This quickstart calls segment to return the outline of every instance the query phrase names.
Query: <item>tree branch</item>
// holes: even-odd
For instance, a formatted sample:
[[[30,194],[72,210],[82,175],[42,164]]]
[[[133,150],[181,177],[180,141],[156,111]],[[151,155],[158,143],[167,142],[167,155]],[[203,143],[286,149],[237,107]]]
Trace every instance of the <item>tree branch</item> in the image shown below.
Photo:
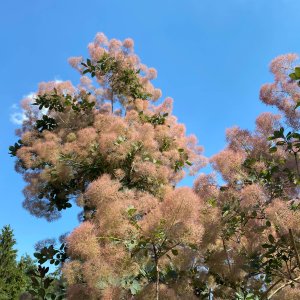
[[[285,283],[278,288],[272,293],[269,295],[267,299],[269,300],[270,299],[276,294],[282,290],[284,288],[292,283],[294,282],[292,281],[300,279],[300,276],[294,279],[294,280],[290,280]]]
[[[294,236],[292,230],[293,229],[289,229],[289,233],[291,241],[292,246],[295,252],[296,259],[298,268],[300,269],[300,262],[299,255],[297,250],[295,241]]]
[[[222,238],[223,246],[226,256],[226,261],[227,259],[228,267],[231,274],[232,272],[232,270],[230,260],[227,249],[224,238]]]

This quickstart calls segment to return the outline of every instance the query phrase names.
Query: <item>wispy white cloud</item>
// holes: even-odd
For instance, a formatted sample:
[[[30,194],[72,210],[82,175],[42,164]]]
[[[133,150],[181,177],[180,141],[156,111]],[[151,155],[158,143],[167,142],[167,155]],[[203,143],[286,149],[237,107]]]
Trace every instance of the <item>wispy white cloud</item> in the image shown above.
[[[27,118],[24,110],[18,105],[14,103],[11,107],[11,108],[13,111],[10,115],[10,120],[13,124],[17,125],[21,125]],[[23,99],[30,99],[32,102],[36,94],[33,92],[31,92],[23,97]]]
[[[60,79],[59,76],[55,76],[54,81],[57,85],[57,83],[61,83],[64,81]]]
[[[18,109],[18,105],[14,103],[11,107],[11,109],[15,109],[13,110]]]
[[[36,95],[36,93],[32,92],[28,94],[23,97],[23,99],[31,99],[33,102],[33,100]]]
[[[10,120],[13,124],[17,125],[21,125],[23,122],[24,121],[27,119],[25,114],[23,113],[25,112],[15,112],[10,115]]]
[[[27,118],[25,112],[20,106],[15,103],[11,106],[11,110],[13,110],[13,111],[10,115],[10,120],[13,124],[17,125],[21,125]],[[32,92],[28,94],[23,96],[23,99],[29,99],[32,101],[33,101],[36,95],[36,93]],[[63,82],[63,80],[59,79],[59,76],[55,76],[54,81],[57,85],[58,84]],[[42,114],[46,114],[48,110],[49,109],[43,109],[42,112]]]

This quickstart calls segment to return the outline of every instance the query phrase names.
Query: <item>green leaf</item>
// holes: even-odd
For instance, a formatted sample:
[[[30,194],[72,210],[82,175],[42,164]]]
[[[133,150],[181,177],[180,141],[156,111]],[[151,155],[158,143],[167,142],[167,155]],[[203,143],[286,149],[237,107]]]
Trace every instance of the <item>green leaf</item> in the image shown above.
[[[177,256],[178,254],[178,250],[176,249],[172,249],[171,251],[174,256]]]
[[[43,300],[44,298],[46,293],[45,290],[46,289],[40,288],[38,292],[38,293],[42,298]]]
[[[127,213],[129,217],[135,216],[133,215],[136,213],[137,209],[133,206],[129,206],[127,210]]]
[[[275,237],[274,239],[273,235],[269,234],[268,239],[272,244],[275,243]]]
[[[297,80],[297,75],[295,73],[291,73],[290,75],[289,73],[289,77],[293,80]]]
[[[192,163],[188,160],[187,159],[185,163],[190,166],[192,166]]]
[[[229,210],[226,210],[223,214],[222,216],[224,217],[228,215],[229,214]]]
[[[48,277],[48,278],[45,279],[44,284],[44,288],[47,289],[50,285],[53,280]]]
[[[39,286],[39,282],[36,277],[33,277],[32,275],[31,279],[33,286],[39,287],[37,286]]]
[[[300,67],[295,67],[295,73],[294,74],[296,75],[296,79],[300,79]]]
[[[31,295],[36,296],[38,293],[34,290],[29,290],[29,292]]]
[[[293,138],[300,139],[300,134],[296,132],[293,132],[291,135]]]
[[[274,146],[270,148],[269,151],[271,153],[275,153],[277,150],[277,148],[278,147]]]
[[[217,202],[216,198],[211,197],[211,199],[210,197],[207,201],[210,206],[215,207],[217,206]]]
[[[295,178],[294,180],[294,184],[299,185],[300,185],[300,178]]]

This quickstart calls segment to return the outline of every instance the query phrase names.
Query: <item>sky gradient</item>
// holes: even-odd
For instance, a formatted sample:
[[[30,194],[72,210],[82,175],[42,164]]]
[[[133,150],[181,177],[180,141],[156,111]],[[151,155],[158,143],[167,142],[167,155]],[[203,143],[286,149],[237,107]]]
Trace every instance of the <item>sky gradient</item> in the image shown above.
[[[149,1],[139,0],[71,0],[31,0],[19,1],[0,1],[0,56],[2,60],[0,72],[0,98],[1,102],[0,119],[1,140],[0,147],[1,166],[0,171],[0,187],[2,191],[0,215],[0,228],[6,224],[10,224],[15,232],[19,254],[32,253],[34,244],[41,239],[56,237],[71,230],[77,223],[77,214],[79,210],[75,208],[67,211],[60,220],[50,223],[42,219],[35,218],[22,208],[22,189],[24,185],[20,175],[14,171],[14,159],[8,156],[8,147],[16,141],[14,131],[18,126],[13,121],[20,111],[19,103],[23,96],[36,91],[39,81],[62,80],[70,80],[76,84],[80,76],[66,63],[69,56],[87,55],[87,45],[94,37],[97,32],[103,32],[110,38],[123,39],[130,36],[135,42],[135,50],[144,63],[157,69],[158,77],[153,84],[162,89],[163,97],[174,97],[174,113],[187,127],[188,133],[195,133],[201,145],[205,146],[205,155],[210,156],[221,150],[225,144],[225,129],[235,125],[253,130],[256,116],[260,113],[269,109],[260,103],[258,95],[261,84],[273,80],[267,68],[271,60],[278,55],[292,52],[300,53],[299,30],[298,24],[300,7],[300,0],[184,0],[153,0]],[[193,180],[187,177],[182,184],[191,185]]]

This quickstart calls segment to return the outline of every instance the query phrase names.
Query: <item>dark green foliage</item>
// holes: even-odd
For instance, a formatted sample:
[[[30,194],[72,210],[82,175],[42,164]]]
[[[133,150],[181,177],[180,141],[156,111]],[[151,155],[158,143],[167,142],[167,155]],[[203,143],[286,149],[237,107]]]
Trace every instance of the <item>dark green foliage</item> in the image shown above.
[[[22,140],[18,140],[18,142],[14,144],[15,145],[9,147],[9,154],[12,156],[16,156],[16,154],[18,150],[19,149],[21,148],[23,143],[22,144]]]
[[[295,170],[294,170],[290,168],[285,168],[283,171],[288,174],[289,181],[295,184],[299,185],[300,183],[300,171],[298,154],[300,153],[300,133],[296,132],[292,132],[290,131],[286,134],[284,133],[284,129],[282,126],[279,131],[274,131],[273,135],[268,138],[272,142],[271,146],[269,150],[272,153],[276,152],[278,147],[280,147],[284,149],[284,151],[292,155],[295,162],[296,167]]]
[[[145,92],[144,88],[140,82],[138,75],[140,72],[140,70],[135,70],[129,66],[124,66],[121,61],[119,61],[115,58],[106,53],[104,53],[99,61],[94,64],[90,59],[87,59],[86,62],[82,62],[83,70],[83,74],[90,73],[92,78],[96,76],[102,77],[106,77],[110,83],[113,94],[121,98],[127,98],[128,102],[135,99],[140,99],[147,100],[151,95]]]
[[[141,111],[140,113],[139,111],[139,116],[142,121],[146,123],[150,123],[150,124],[154,125],[154,127],[158,125],[162,125],[165,124],[166,119],[168,115],[168,113],[159,114],[155,114],[151,116],[149,116],[143,113],[143,111]]]
[[[47,247],[43,247],[39,252],[34,253],[34,255],[37,259],[39,264],[38,267],[30,271],[29,273],[31,281],[31,287],[28,291],[34,299],[50,300],[60,300],[65,298],[65,285],[60,276],[60,272],[61,271],[57,270],[56,274],[49,274],[49,268],[42,265],[48,263],[57,266],[61,265],[68,257],[66,253],[66,245],[62,244],[59,249],[55,249],[53,245]]]
[[[41,110],[44,108],[46,108],[50,110],[48,111],[55,110],[53,111],[63,112],[65,108],[61,100],[62,96],[58,94],[56,89],[54,89],[54,93],[50,94],[37,95],[33,104],[33,105],[37,105],[39,106],[39,110]],[[68,95],[64,97],[68,100],[72,97],[70,95]]]
[[[289,73],[289,77],[292,79],[290,80],[297,81],[297,83],[300,87],[300,67],[295,67],[294,72],[290,74]],[[296,110],[299,106],[300,108],[300,101],[298,101],[295,107]]]
[[[42,119],[36,121],[36,128],[39,132],[43,132],[45,130],[51,131],[57,127],[57,123],[55,119],[46,115],[43,115]]]
[[[59,249],[55,249],[53,245],[51,245],[47,247],[43,247],[39,252],[35,252],[34,255],[38,260],[38,263],[41,265],[48,261],[49,261],[50,264],[55,264],[53,265],[57,266],[65,261],[68,257],[66,253],[66,245],[64,244],[62,244]]]
[[[38,268],[30,273],[31,277],[31,287],[29,291],[28,291],[32,297],[31,299],[36,300],[61,300],[65,298],[65,292],[64,285],[56,278],[52,274],[48,275],[49,267],[46,267],[39,265]]]
[[[179,148],[178,151],[180,154],[180,159],[176,161],[174,165],[174,169],[176,172],[179,171],[185,167],[185,165],[191,166],[192,164],[188,159],[188,154],[183,150],[185,149]]]
[[[18,299],[19,295],[24,289],[26,285],[26,278],[25,274],[18,264],[16,259],[17,255],[17,250],[14,249],[16,242],[14,238],[13,232],[10,226],[4,226],[0,235],[0,300],[11,300]]]
[[[63,112],[67,109],[71,109],[76,113],[80,113],[80,112],[84,113],[91,109],[95,106],[95,102],[89,102],[87,97],[91,94],[81,95],[83,97],[73,97],[69,94],[63,95],[58,94],[56,89],[54,89],[54,93],[50,94],[45,94],[37,96],[33,105],[38,105],[40,111],[44,108],[49,109],[50,113],[52,111],[58,112]],[[42,119],[36,121],[36,129],[40,132],[47,130],[51,131],[55,129],[58,125],[56,119],[43,114]]]
[[[38,95],[35,99],[34,105],[38,105],[40,110],[46,107],[50,111],[60,112],[64,112],[67,108],[71,108],[75,112],[79,113],[80,112],[84,112],[91,109],[95,106],[95,102],[88,102],[89,93],[85,95],[81,95],[81,97],[72,97],[71,95],[67,94],[64,95],[58,94],[56,89],[54,89],[54,93],[48,94]]]
[[[297,81],[298,86],[300,86],[300,67],[296,67],[294,70],[294,72],[289,74],[289,78],[290,77],[292,81]],[[296,103],[295,110],[300,107],[300,101],[299,101]]]
[[[260,298],[256,295],[253,293],[243,292],[241,289],[238,293],[237,291],[235,295],[235,300],[260,300]]]
[[[244,182],[244,184],[249,184],[258,183],[266,188],[269,193],[271,199],[284,196],[283,191],[284,186],[287,184],[286,177],[289,178],[293,176],[290,169],[285,167],[285,160],[278,161],[267,159],[261,157],[258,159],[252,158],[248,158],[244,161],[243,166],[247,171],[248,177]],[[263,170],[259,171],[259,172],[255,170],[254,166],[256,162],[263,162],[267,167]],[[281,174],[285,174],[287,176],[281,176]]]
[[[30,289],[31,285],[31,281],[30,276],[31,272],[35,270],[37,267],[36,262],[37,261],[33,259],[27,254],[23,256],[22,256],[18,264],[19,268],[21,269],[25,276],[25,280],[26,282],[24,290],[26,292],[23,294],[27,294],[27,291]]]
[[[286,237],[282,237],[276,241],[274,237],[271,233],[268,237],[268,241],[261,246],[266,250],[262,254],[262,258],[264,258],[264,263],[261,264],[261,272],[265,274],[265,283],[271,283],[273,279],[273,276],[276,276],[276,272],[282,268],[284,264],[290,265],[295,257],[295,252],[290,241]]]
[[[292,80],[297,81],[299,86],[300,74],[300,67],[295,67],[294,72],[289,74],[289,76],[291,79]]]
[[[60,271],[48,275],[49,267],[42,266],[45,262],[58,266],[67,259],[65,243],[59,249],[55,249],[52,245],[48,247],[44,247],[40,252],[34,254],[38,261],[39,265],[28,255],[22,256],[19,262],[16,261],[17,252],[14,248],[16,242],[14,238],[12,229],[8,226],[4,226],[0,235],[0,300],[15,300],[19,299],[38,300],[59,300],[64,299],[65,288],[63,282],[60,277]]]
[[[288,132],[285,136],[284,132],[284,128],[282,126],[279,131],[274,131],[273,135],[269,137],[269,140],[274,142],[271,148],[270,147],[270,152],[276,152],[277,148],[277,146],[281,146],[285,148],[285,150],[291,153],[295,153],[300,152],[300,134],[296,132]]]

